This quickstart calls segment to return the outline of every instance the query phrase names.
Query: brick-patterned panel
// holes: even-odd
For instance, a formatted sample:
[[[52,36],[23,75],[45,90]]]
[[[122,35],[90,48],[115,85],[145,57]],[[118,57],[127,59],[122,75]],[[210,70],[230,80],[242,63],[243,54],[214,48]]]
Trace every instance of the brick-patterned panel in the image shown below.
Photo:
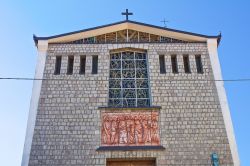
[[[213,74],[207,50],[207,45],[204,43],[167,43],[151,44],[53,44],[49,45],[48,54],[44,74],[44,78],[51,80],[43,80],[31,152],[29,166],[62,165],[106,165],[106,158],[156,158],[156,162],[158,166],[172,165],[206,165],[211,166],[210,156],[212,152],[218,153],[220,160],[220,165],[233,165],[231,154],[225,128],[219,101],[215,85],[213,81]],[[108,101],[109,57],[109,51],[115,49],[124,47],[139,48],[147,50],[152,105],[161,106],[160,115],[160,131],[161,143],[166,149],[162,151],[147,150],[145,151],[95,151],[101,145],[100,135],[101,119],[99,106],[106,106]],[[201,55],[204,70],[204,74],[197,74],[196,70],[195,57],[196,53]],[[67,75],[67,56],[74,55],[74,70],[72,75]],[[61,75],[54,75],[55,61],[57,55],[62,55]],[[173,74],[171,68],[171,54],[177,55],[179,74]],[[188,74],[184,72],[183,63],[183,54],[189,54],[191,73]],[[86,71],[84,75],[79,74],[80,55],[86,55]],[[166,70],[166,74],[160,74],[159,63],[159,54],[165,55]],[[92,62],[92,55],[98,55],[98,74],[91,74]]]

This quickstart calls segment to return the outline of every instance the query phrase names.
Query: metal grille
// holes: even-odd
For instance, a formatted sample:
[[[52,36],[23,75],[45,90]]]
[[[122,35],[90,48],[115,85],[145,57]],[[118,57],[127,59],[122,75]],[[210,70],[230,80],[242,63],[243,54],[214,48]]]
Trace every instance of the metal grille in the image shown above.
[[[147,107],[150,105],[149,94],[148,74],[147,67],[147,60],[146,53],[126,51],[127,52],[122,52],[114,53],[110,55],[110,69],[109,92],[109,107]]]

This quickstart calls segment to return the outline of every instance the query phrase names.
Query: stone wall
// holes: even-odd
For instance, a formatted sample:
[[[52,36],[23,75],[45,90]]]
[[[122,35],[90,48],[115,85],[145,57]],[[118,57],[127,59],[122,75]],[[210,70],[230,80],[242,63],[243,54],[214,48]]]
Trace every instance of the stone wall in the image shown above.
[[[158,166],[171,165],[211,165],[210,156],[212,152],[218,153],[220,160],[220,165],[233,165],[231,154],[215,84],[213,81],[213,74],[207,50],[207,45],[204,43],[188,43],[184,44],[170,43],[159,43],[157,44],[150,43],[146,44],[54,44],[49,46],[44,74],[44,78],[49,80],[43,80],[31,151],[29,166],[56,165],[106,165],[106,158],[156,158],[156,162]],[[108,98],[109,58],[109,51],[114,49],[128,47],[146,49],[148,53],[148,59],[150,86],[152,105],[162,107],[160,111],[160,129],[161,145],[165,147],[165,150],[125,151],[95,151],[101,145],[100,132],[101,132],[100,113],[103,110],[97,108],[101,106],[107,106]],[[197,74],[195,62],[195,54],[201,54],[204,70],[204,74]],[[171,63],[170,59],[172,54],[176,54],[178,59],[179,74],[173,74],[171,70]],[[67,56],[74,55],[75,59],[74,64],[74,71],[73,75],[67,75]],[[189,54],[190,60],[191,73],[187,75],[184,71],[182,54]],[[54,75],[55,61],[57,55],[62,55],[62,66],[60,75]],[[166,63],[166,74],[160,74],[159,63],[159,54],[164,54]],[[79,74],[80,55],[86,55],[86,71],[84,75]],[[91,74],[92,62],[92,55],[98,55],[98,74]]]

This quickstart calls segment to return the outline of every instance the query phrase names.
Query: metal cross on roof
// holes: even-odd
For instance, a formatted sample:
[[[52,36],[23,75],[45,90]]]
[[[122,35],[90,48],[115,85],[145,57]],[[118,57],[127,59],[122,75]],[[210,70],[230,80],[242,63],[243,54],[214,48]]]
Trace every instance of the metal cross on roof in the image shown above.
[[[163,21],[160,21],[164,23],[164,27],[166,28],[167,27],[166,23],[170,21],[165,20],[165,17]]]
[[[126,15],[126,20],[128,20],[128,16],[130,15],[134,15],[133,14],[132,12],[128,12],[128,9],[126,9],[126,12],[123,12],[120,14],[125,15]]]

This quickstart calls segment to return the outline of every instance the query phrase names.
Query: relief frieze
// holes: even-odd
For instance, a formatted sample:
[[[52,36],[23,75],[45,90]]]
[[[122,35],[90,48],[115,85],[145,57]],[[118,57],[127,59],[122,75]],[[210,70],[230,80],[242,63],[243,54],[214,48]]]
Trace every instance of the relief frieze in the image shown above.
[[[102,113],[102,118],[101,125],[102,123],[101,132],[101,140],[102,146],[139,146],[148,145],[160,145],[159,128],[158,122],[159,116],[159,112],[143,112],[139,112],[121,113]]]

